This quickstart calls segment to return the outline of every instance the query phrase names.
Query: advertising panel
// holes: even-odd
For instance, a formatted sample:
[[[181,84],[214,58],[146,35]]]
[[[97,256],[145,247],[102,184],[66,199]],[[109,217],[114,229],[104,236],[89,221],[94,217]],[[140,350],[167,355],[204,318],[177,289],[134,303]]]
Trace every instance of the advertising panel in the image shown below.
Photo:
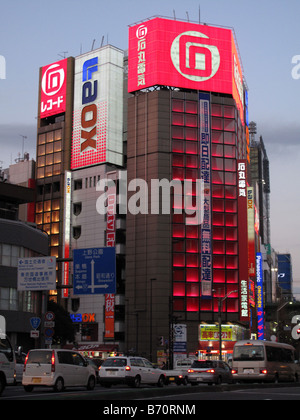
[[[219,341],[219,326],[217,325],[200,325],[199,328],[199,341]],[[222,341],[236,341],[237,339],[236,327],[232,325],[222,325],[221,327]]]
[[[247,187],[247,207],[248,241],[248,271],[249,277],[255,277],[255,231],[254,226],[255,222],[254,205],[254,191],[253,187]]]
[[[257,252],[256,257],[256,274],[257,296],[257,312],[258,334],[258,339],[260,340],[264,340],[264,313],[263,292],[263,261],[262,254]]]
[[[116,187],[114,183],[113,185],[109,186],[107,193],[107,214],[106,237],[106,247],[115,247],[116,241],[116,210],[117,200]],[[105,331],[104,338],[109,339],[114,339],[114,331],[115,325],[114,321],[115,315],[115,295],[112,293],[107,293],[105,296]]]
[[[240,321],[245,322],[250,321],[249,289],[248,272],[248,237],[247,214],[247,160],[237,160],[237,168],[238,204],[238,248],[239,270],[239,299],[240,305],[239,307]]]
[[[284,290],[282,291],[287,291],[291,292],[292,288],[292,272],[291,255],[289,254],[278,254],[278,281],[280,288]]]
[[[72,179],[72,173],[69,171],[65,171],[65,183],[64,206],[64,225],[63,248],[63,258],[70,258],[70,242],[71,228],[70,230],[71,224],[71,197],[72,193],[71,189]],[[69,285],[69,262],[64,260],[62,268],[62,285]],[[62,298],[66,298],[70,295],[68,289],[62,289],[61,294]]]
[[[210,189],[211,179],[211,164],[210,141],[210,94],[200,93],[199,96],[199,113],[200,119],[199,123],[200,129],[200,164],[201,178],[203,181],[203,190],[204,194],[203,201],[203,221],[201,227],[201,289],[202,297],[212,297],[212,237],[211,204],[211,193]]]
[[[107,46],[82,55],[75,59],[74,116],[73,114],[73,134],[71,156],[71,170],[106,162],[122,165],[122,157],[123,133],[122,129],[123,111],[123,52],[111,46]]]
[[[159,18],[155,18],[129,28],[128,75],[128,91],[132,92],[156,85],[164,85],[198,90],[231,94],[234,98],[237,104],[242,122],[244,122],[244,115],[243,106],[244,100],[242,71],[232,31],[227,29],[192,23]]]
[[[40,118],[44,118],[64,112],[66,108],[66,97],[67,75],[67,59],[65,59],[46,66],[42,67],[41,90],[40,114]]]

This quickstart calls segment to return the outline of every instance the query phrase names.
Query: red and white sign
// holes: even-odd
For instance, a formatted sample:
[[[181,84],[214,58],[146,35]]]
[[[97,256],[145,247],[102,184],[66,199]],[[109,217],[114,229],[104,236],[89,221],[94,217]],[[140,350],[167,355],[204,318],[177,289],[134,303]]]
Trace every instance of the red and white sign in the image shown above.
[[[67,58],[58,62],[43,67],[42,70],[41,89],[40,118],[44,118],[64,112],[66,107],[66,87],[67,85],[66,81],[67,77]]]
[[[244,106],[243,77],[240,63],[232,31],[228,29],[158,18],[140,24],[129,28],[128,83],[128,91],[132,92],[156,85],[164,85],[199,90],[231,94],[235,100],[240,113],[241,120],[244,122],[243,110]]]

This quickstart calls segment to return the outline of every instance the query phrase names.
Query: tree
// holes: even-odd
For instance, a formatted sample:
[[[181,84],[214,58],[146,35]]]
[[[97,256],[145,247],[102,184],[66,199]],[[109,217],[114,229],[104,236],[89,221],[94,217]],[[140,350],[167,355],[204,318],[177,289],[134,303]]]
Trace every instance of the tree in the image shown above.
[[[53,312],[55,315],[55,323],[53,340],[54,344],[64,345],[67,341],[74,342],[75,338],[75,329],[72,321],[69,314],[64,308],[53,301],[48,302],[47,310]]]

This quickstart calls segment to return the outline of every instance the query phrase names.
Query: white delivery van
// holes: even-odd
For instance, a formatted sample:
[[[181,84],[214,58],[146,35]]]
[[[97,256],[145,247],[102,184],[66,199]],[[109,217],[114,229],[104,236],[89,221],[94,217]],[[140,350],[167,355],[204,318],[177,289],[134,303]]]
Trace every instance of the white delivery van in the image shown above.
[[[54,390],[60,392],[66,387],[79,386],[87,387],[88,390],[92,390],[95,386],[96,380],[95,371],[79,353],[71,350],[51,349],[41,349],[37,350],[30,350],[25,359],[23,376],[22,381],[24,388],[27,392],[31,392],[35,386],[46,386],[53,387]]]
[[[5,334],[1,333],[0,336],[0,396],[4,390],[6,385],[13,385],[15,382],[16,367],[15,356],[14,351],[10,342],[8,338]]]

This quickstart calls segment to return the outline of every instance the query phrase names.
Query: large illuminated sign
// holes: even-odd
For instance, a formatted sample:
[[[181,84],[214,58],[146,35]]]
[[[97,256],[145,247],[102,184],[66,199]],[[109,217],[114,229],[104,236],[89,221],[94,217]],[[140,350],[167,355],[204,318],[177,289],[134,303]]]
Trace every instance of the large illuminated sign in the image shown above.
[[[70,256],[70,237],[71,215],[71,200],[72,190],[71,192],[72,175],[70,171],[65,171],[65,180],[64,203],[64,221],[63,226],[64,230],[63,237],[63,258],[67,260]],[[63,271],[62,285],[69,285],[69,262],[64,260],[63,264],[63,268],[62,273]],[[69,293],[67,288],[62,289],[62,298],[68,298]]]
[[[67,75],[67,58],[58,62],[42,67],[41,90],[40,113],[40,118],[44,118],[64,112],[66,107],[66,97]]]
[[[132,92],[156,85],[164,85],[199,90],[231,94],[235,100],[240,113],[241,119],[244,123],[244,114],[243,110],[244,104],[243,79],[242,71],[234,39],[233,32],[229,29],[159,18],[155,18],[141,24],[130,27],[129,32],[128,77],[128,91]]]
[[[257,313],[258,335],[258,339],[260,340],[264,340],[264,313],[263,292],[263,261],[262,254],[260,253],[256,253],[256,275],[257,297]]]
[[[247,160],[237,160],[237,172],[238,194],[238,250],[239,272],[239,307],[240,321],[247,322],[250,320],[249,289],[248,255],[248,235],[247,212],[248,201],[247,198]]]
[[[75,59],[74,115],[73,116],[73,133],[71,159],[71,169],[81,168],[105,162],[121,165],[122,161],[123,129],[122,131],[123,108],[123,52],[111,46],[107,46],[80,56]]]

